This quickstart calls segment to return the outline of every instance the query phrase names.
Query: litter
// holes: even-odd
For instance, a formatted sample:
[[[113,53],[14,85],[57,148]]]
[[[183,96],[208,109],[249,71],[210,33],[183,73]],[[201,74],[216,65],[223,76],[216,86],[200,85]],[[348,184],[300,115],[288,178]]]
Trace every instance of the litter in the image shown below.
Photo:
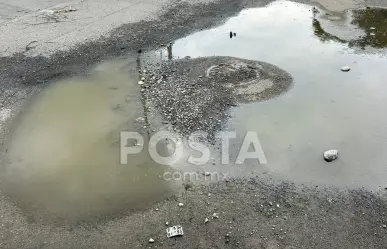
[[[181,225],[175,225],[177,226],[173,226],[166,229],[167,233],[167,237],[169,238],[177,236],[181,236],[184,235],[183,229]]]

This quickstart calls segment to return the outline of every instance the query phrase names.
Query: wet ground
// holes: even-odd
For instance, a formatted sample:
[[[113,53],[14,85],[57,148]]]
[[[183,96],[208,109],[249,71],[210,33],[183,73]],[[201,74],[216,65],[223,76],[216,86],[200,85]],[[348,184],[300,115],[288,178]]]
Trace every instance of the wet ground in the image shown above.
[[[269,164],[263,166],[251,161],[242,166],[216,164],[216,159],[203,167],[193,167],[184,163],[168,168],[155,165],[145,153],[130,159],[131,166],[118,164],[117,132],[124,130],[134,130],[146,133],[168,127],[158,120],[147,120],[149,110],[157,115],[158,109],[149,109],[140,90],[137,56],[107,62],[90,71],[83,67],[74,69],[78,63],[76,59],[63,61],[65,68],[60,70],[61,60],[39,62],[36,66],[45,68],[28,74],[29,66],[20,80],[26,85],[18,87],[24,90],[42,75],[43,82],[73,72],[82,72],[83,77],[66,78],[46,88],[38,94],[8,127],[11,131],[7,137],[5,164],[0,198],[0,246],[6,248],[67,248],[88,247],[141,248],[148,247],[175,248],[260,248],[384,248],[386,237],[385,196],[362,190],[348,190],[335,188],[365,186],[372,191],[383,185],[386,136],[383,128],[387,120],[382,116],[386,97],[383,91],[382,70],[386,62],[384,47],[374,45],[381,43],[384,30],[375,27],[374,32],[380,32],[377,41],[358,46],[354,40],[364,40],[361,25],[344,15],[326,17],[324,11],[314,12],[311,6],[286,2],[276,2],[265,8],[244,10],[219,27],[199,32],[174,42],[173,46],[138,57],[142,63],[161,54],[161,59],[208,56],[229,56],[270,63],[291,74],[293,78],[292,89],[263,102],[233,102],[223,111],[226,115],[221,127],[225,130],[235,129],[239,135],[233,144],[234,157],[245,131],[257,131]],[[226,181],[214,182],[209,186],[185,184],[185,190],[169,197],[172,183],[163,181],[159,175],[169,171],[195,171],[202,177],[203,171],[231,173]],[[165,238],[165,221],[173,225],[182,224],[185,230],[185,236],[174,239]],[[322,151],[333,148],[340,149],[340,158],[329,165],[322,160]],[[21,65],[12,69],[6,68],[6,77],[13,78],[29,60],[21,59]],[[335,26],[342,27],[352,27],[342,36],[335,33]],[[334,186],[333,189],[300,187],[297,183],[306,183],[310,186]],[[4,120],[12,114],[4,108],[0,115]],[[351,67],[350,72],[344,73],[339,70],[344,64]],[[125,52],[127,45],[113,44]],[[142,211],[130,212],[134,208],[150,207]],[[211,219],[214,212],[219,212],[220,219]],[[132,49],[142,42],[140,34]],[[112,50],[100,44],[99,51]],[[97,54],[87,54],[85,60],[94,56],[100,59]],[[210,224],[204,224],[205,217],[210,217]],[[157,241],[153,244],[147,243],[150,237]],[[7,98],[17,94],[10,91]],[[179,202],[185,203],[184,207],[177,206]],[[209,111],[217,105],[208,105]],[[272,178],[281,181],[273,184]],[[297,184],[287,184],[286,179]],[[88,50],[87,45],[79,51]],[[205,10],[217,7],[212,5]]]
[[[169,184],[160,177],[167,167],[155,164],[145,152],[131,157],[128,164],[120,164],[119,140],[121,131],[142,130],[142,124],[135,119],[144,112],[136,77],[136,61],[118,60],[100,65],[88,76],[78,77],[58,82],[39,93],[12,125],[11,137],[2,173],[2,188],[26,213],[31,214],[30,219],[47,221],[56,218],[67,221],[82,220],[98,220],[101,216],[114,215],[136,208],[141,208],[164,198],[170,191]]]
[[[387,62],[385,54],[387,32],[383,23],[387,22],[384,9],[372,9],[358,10],[334,17],[307,5],[288,2],[274,2],[266,8],[245,10],[219,27],[196,33],[173,43],[172,52],[174,57],[231,56],[263,61],[274,64],[290,73],[294,79],[294,87],[284,95],[269,101],[243,104],[229,110],[232,117],[226,130],[236,130],[240,138],[234,142],[234,158],[239,151],[240,146],[247,131],[257,131],[269,164],[263,166],[256,165],[256,172],[278,173],[283,177],[298,182],[323,184],[341,186],[365,186],[376,189],[383,185],[387,175],[386,164],[387,157],[383,153],[387,148],[387,134],[385,130],[387,119],[384,114],[387,98],[384,90],[383,69]],[[319,22],[319,17],[328,27],[334,25],[349,26],[352,30],[344,35],[357,35],[355,39],[334,39],[324,31]],[[338,149],[340,153],[339,161],[327,165],[322,159],[322,152],[332,148]],[[341,67],[347,65],[352,69],[347,73],[340,71]],[[237,33],[235,37],[229,38],[229,31]],[[273,20],[274,13],[283,13]],[[237,170],[242,172],[247,169],[242,167]],[[330,20],[324,20],[328,16]]]

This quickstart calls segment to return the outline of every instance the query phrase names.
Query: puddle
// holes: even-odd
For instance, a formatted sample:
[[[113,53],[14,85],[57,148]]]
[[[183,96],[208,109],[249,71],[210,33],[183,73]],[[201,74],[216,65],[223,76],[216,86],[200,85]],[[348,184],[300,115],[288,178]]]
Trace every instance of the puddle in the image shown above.
[[[119,131],[141,131],[142,125],[134,121],[143,114],[143,106],[140,98],[137,72],[132,70],[137,64],[124,60],[102,64],[88,76],[73,78],[59,82],[44,90],[37,97],[16,121],[8,151],[8,162],[3,182],[6,192],[27,214],[36,219],[62,218],[68,221],[72,219],[98,219],[106,215],[117,215],[130,209],[141,208],[163,198],[172,189],[160,176],[167,168],[154,164],[146,152],[131,157],[127,166],[119,163]]]
[[[213,29],[202,31],[176,41],[168,51],[163,51],[162,56],[166,59],[173,54],[174,58],[213,56],[230,56],[271,63],[289,72],[294,78],[294,87],[288,92],[278,98],[259,103],[242,104],[238,107],[232,108],[232,116],[228,129],[235,129],[241,138],[249,131],[256,131],[265,152],[268,164],[260,167],[253,163],[237,167],[221,168],[236,174],[249,175],[262,172],[279,174],[295,182],[344,186],[364,186],[372,188],[384,186],[387,175],[387,139],[385,107],[387,103],[387,95],[384,72],[387,62],[385,54],[364,51],[360,53],[354,46],[363,46],[361,41],[366,41],[366,45],[384,47],[385,26],[383,26],[385,11],[373,10],[355,11],[355,20],[351,22],[359,28],[355,31],[360,33],[372,26],[376,28],[378,42],[367,40],[368,34],[355,42],[334,39],[327,35],[317,26],[311,6],[283,1],[279,1],[262,8],[244,10],[237,16],[230,19],[223,25]],[[339,149],[339,160],[332,163],[326,163],[321,156],[326,149]],[[238,138],[234,140],[235,156],[242,142]],[[352,69],[347,73],[341,72],[340,68],[347,65]],[[235,32],[236,36],[230,39],[230,32]]]
[[[353,10],[345,13],[345,17],[349,22],[340,25],[342,29],[335,29],[333,26],[337,24],[337,22],[325,22],[324,20],[327,14],[316,14],[313,21],[314,33],[321,40],[326,42],[328,41],[332,41],[345,44],[351,48],[364,50],[368,48],[382,49],[387,47],[387,9],[379,8],[368,8],[366,9]],[[352,37],[346,37],[349,29],[352,34]],[[326,26],[320,24],[319,17]],[[343,28],[348,30],[343,32],[342,31]]]

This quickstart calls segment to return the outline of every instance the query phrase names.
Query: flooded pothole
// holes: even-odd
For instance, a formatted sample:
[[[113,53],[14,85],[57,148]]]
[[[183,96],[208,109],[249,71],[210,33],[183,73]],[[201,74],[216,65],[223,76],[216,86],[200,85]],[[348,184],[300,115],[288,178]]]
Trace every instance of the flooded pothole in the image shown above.
[[[170,184],[161,177],[166,168],[153,162],[146,151],[130,157],[127,164],[120,164],[120,131],[137,131],[142,133],[143,125],[135,120],[143,115],[143,106],[139,93],[137,70],[133,71],[137,63],[125,60],[102,64],[88,76],[72,78],[56,83],[41,92],[14,123],[6,160],[6,164],[2,172],[2,189],[31,219],[42,221],[58,219],[64,222],[87,220],[99,220],[111,215],[115,217],[134,209],[141,208],[161,199],[171,192]]]
[[[246,133],[252,131],[257,133],[268,163],[262,166],[257,162],[247,162],[243,165],[234,165],[206,164],[203,171],[216,171],[229,172],[231,176],[248,176],[266,173],[277,175],[296,182],[315,184],[343,186],[363,186],[374,188],[385,185],[387,174],[386,166],[387,134],[385,130],[387,119],[384,109],[387,103],[383,70],[387,64],[387,58],[384,50],[374,51],[371,47],[383,47],[384,28],[379,26],[384,22],[383,10],[374,9],[354,11],[354,18],[340,23],[335,17],[324,21],[314,13],[312,6],[279,0],[263,8],[245,9],[238,15],[228,20],[225,24],[213,29],[201,31],[174,42],[168,50],[155,52],[155,57],[161,53],[161,57],[165,59],[190,57],[195,58],[211,56],[228,56],[266,62],[278,66],[291,74],[295,83],[292,89],[279,97],[262,102],[247,102],[231,108],[231,119],[224,129],[237,131],[237,137],[231,141],[231,157],[236,158]],[[324,22],[323,29],[326,23],[336,27],[337,31],[349,37],[363,32],[363,28],[380,32],[381,39],[378,44],[359,37],[368,42],[364,50],[349,45],[358,43],[345,38],[333,39],[331,35],[318,31],[316,20]],[[324,151],[332,148],[340,150],[340,158],[329,165],[321,158]],[[213,70],[230,71],[229,65],[211,68],[209,75]],[[350,72],[344,73],[340,70],[344,65],[351,68]],[[346,30],[346,25],[351,22],[354,29]],[[255,77],[247,72],[245,80]],[[368,20],[365,27],[361,18]],[[196,122],[207,122],[207,119],[201,119]],[[237,34],[230,39],[230,32]],[[375,14],[368,16],[367,11]]]

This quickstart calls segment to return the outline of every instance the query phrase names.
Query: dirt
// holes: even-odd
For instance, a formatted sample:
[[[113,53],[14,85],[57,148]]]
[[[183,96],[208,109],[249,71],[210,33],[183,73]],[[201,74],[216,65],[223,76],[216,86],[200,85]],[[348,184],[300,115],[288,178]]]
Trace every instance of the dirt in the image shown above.
[[[387,198],[384,190],[377,193],[361,189],[328,189],[315,186],[296,186],[291,183],[272,181],[268,175],[261,178],[241,179],[230,179],[205,186],[187,187],[181,192],[158,203],[154,206],[108,219],[100,219],[96,222],[89,222],[69,225],[63,224],[44,224],[31,220],[7,197],[0,192],[0,248],[7,248],[342,248],[384,248],[387,241]],[[270,1],[244,1],[222,0],[216,3],[200,4],[193,7],[184,1],[170,8],[156,21],[144,21],[133,24],[124,25],[114,31],[111,37],[87,43],[67,52],[57,52],[49,58],[40,56],[34,57],[27,57],[23,54],[0,58],[1,108],[12,108],[16,113],[28,99],[51,82],[69,76],[87,74],[89,68],[98,62],[119,56],[125,56],[155,49],[187,34],[219,24],[245,7],[254,7],[263,6]],[[176,238],[166,238],[166,220],[172,225],[183,225],[184,236]],[[2,145],[0,153],[7,153],[6,148]],[[213,213],[219,213],[219,218],[212,219]],[[7,130],[1,135],[4,142]],[[185,203],[184,207],[179,207],[178,202]],[[155,242],[149,244],[149,238],[153,238]],[[205,224],[204,219],[209,218],[209,222]]]

